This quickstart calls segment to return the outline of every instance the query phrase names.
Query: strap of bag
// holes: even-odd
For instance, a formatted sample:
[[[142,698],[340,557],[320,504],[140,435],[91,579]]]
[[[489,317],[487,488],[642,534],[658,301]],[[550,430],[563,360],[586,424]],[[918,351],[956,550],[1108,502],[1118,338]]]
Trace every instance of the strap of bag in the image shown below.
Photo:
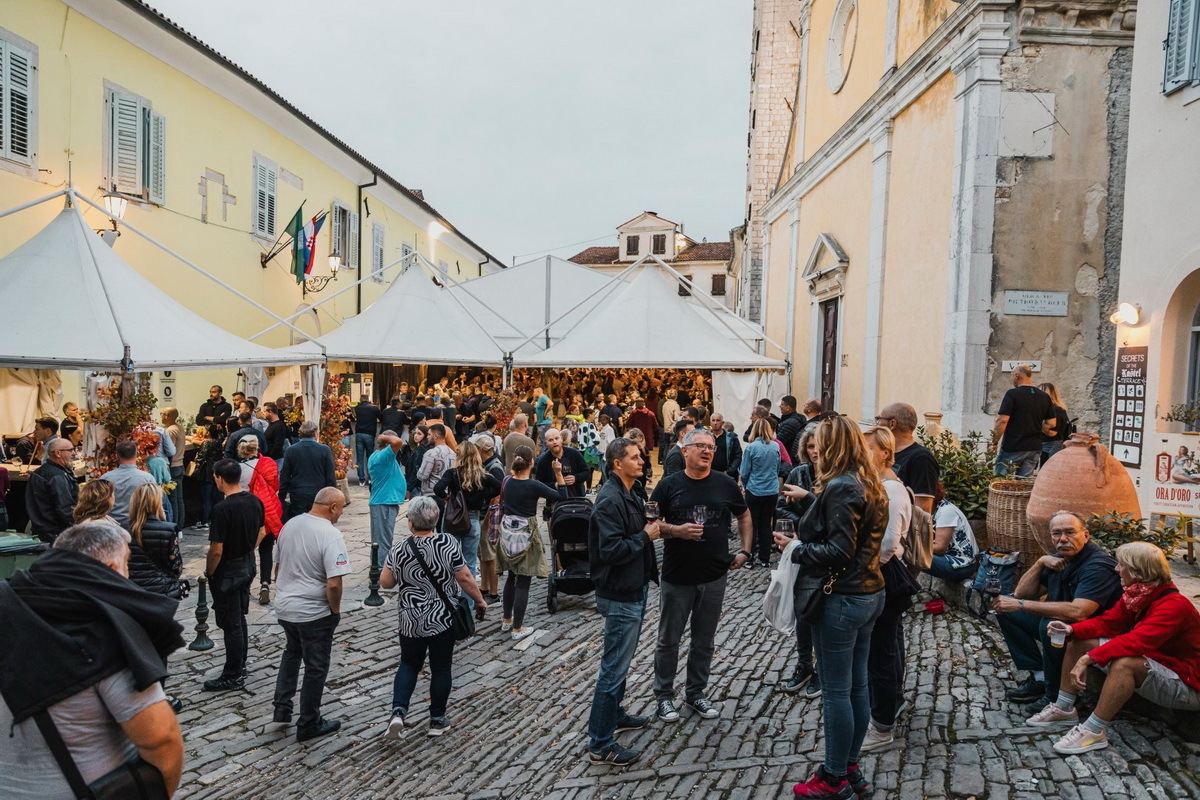
[[[446,606],[448,611],[453,615],[456,607],[451,602],[438,581],[435,580],[430,569],[421,555],[415,541],[410,538],[410,542],[412,546],[413,553],[420,567]]]
[[[50,751],[71,788],[75,797],[81,800],[89,800],[94,797],[83,778],[56,726],[46,709],[34,713],[33,717]]]

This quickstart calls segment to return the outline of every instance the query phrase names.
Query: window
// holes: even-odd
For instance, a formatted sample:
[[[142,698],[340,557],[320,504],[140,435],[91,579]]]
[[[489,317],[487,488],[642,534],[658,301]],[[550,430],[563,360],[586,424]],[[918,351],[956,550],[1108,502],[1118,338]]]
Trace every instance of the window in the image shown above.
[[[449,268],[448,263],[444,260],[439,260],[438,265],[439,274],[441,275],[443,285],[449,285]]]
[[[25,165],[33,165],[35,103],[36,99],[36,69],[35,52],[0,37],[0,157]]]
[[[382,283],[384,280],[384,265],[385,253],[384,242],[385,230],[383,224],[375,221],[372,225],[372,278],[375,282]]]
[[[332,225],[330,241],[331,245],[330,256],[340,256],[343,266],[350,269],[357,269],[359,265],[358,251],[359,247],[359,214],[352,211],[346,206],[335,200],[330,215]]]
[[[690,286],[693,279],[693,275],[685,275],[686,282],[682,280],[679,281],[678,292],[678,296],[685,297],[691,296]]]
[[[258,156],[254,156],[254,185],[253,234],[271,239],[276,238],[277,173],[277,164]]]
[[[711,289],[710,294],[715,297],[726,295],[726,274],[717,273],[711,276]]]
[[[626,255],[631,256],[637,256],[640,245],[640,236],[633,235],[635,236],[627,236],[626,243]]]
[[[401,270],[402,273],[408,269],[417,259],[408,259],[410,255],[415,252],[413,246],[408,243],[403,243],[401,250],[401,258],[409,260],[403,262]]]
[[[1168,93],[1200,79],[1200,71],[1197,66],[1197,39],[1200,33],[1200,0],[1170,0],[1167,39],[1165,43],[1165,62],[1163,91]]]
[[[165,201],[165,118],[153,110],[145,98],[126,92],[113,89],[108,91],[109,133],[108,184],[111,191],[143,199],[161,206]]]
[[[662,255],[666,253],[666,234],[654,234],[652,240],[652,253],[656,255]]]

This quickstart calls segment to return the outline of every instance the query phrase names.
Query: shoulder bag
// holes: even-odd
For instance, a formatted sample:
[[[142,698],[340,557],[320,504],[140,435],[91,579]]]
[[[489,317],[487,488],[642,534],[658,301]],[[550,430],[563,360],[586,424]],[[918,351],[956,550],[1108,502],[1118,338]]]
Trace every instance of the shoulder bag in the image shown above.
[[[453,601],[448,597],[422,557],[414,540],[410,538],[413,553],[421,569],[451,614],[451,628],[455,642],[465,641],[475,633],[475,622],[465,597],[459,596]]]
[[[465,489],[462,484],[461,474],[456,474],[453,482],[457,488],[450,495],[447,500],[443,516],[443,530],[448,533],[463,534],[470,531],[470,522]]]

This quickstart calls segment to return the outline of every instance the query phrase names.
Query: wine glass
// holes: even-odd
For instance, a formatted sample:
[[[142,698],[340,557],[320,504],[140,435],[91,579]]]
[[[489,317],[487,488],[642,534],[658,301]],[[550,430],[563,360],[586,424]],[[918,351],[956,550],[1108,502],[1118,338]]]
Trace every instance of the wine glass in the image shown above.
[[[999,576],[987,576],[984,582],[984,592],[990,597],[993,602],[1002,594],[1002,585]],[[997,613],[989,607],[989,613],[994,614]]]
[[[660,517],[659,503],[655,501],[649,501],[645,503],[644,511],[647,521],[652,523],[658,520]]]
[[[693,522],[703,526],[708,518],[708,514],[707,507],[703,505],[695,505],[692,510],[692,516]]]
[[[786,535],[790,537],[794,537],[794,521],[787,519],[777,519],[774,524],[774,531]]]

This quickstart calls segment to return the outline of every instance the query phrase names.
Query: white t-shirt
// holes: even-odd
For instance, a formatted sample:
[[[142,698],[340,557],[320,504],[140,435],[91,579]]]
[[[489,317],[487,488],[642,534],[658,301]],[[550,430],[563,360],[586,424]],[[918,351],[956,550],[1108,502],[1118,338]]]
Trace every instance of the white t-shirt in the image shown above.
[[[889,505],[888,523],[881,543],[880,564],[886,563],[893,557],[904,557],[903,541],[910,524],[912,513],[912,504],[906,487],[898,480],[883,480],[884,487],[888,495]]]
[[[963,512],[955,505],[945,500],[934,510],[934,529],[950,527],[955,529],[944,555],[953,567],[961,567],[974,562],[978,552],[978,546],[968,520]]]
[[[331,614],[326,591],[326,579],[351,573],[346,545],[341,532],[329,521],[307,512],[289,520],[280,532],[275,547],[275,561],[277,565],[275,610],[278,618],[287,622],[302,623],[324,618]]]

